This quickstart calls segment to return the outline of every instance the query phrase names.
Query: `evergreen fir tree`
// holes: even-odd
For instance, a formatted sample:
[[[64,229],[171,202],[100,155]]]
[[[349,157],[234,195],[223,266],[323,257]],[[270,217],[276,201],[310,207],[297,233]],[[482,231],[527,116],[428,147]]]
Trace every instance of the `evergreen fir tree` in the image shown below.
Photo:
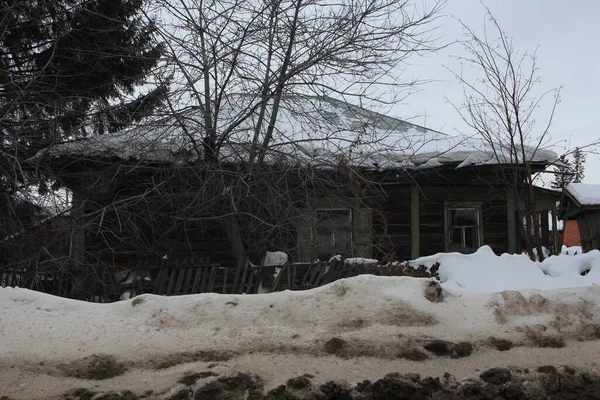
[[[556,169],[554,181],[550,184],[553,189],[564,189],[567,185],[573,181],[574,177],[574,168],[570,161],[565,154],[558,158],[558,162],[561,164],[555,167]]]
[[[574,177],[573,182],[578,183],[582,182],[585,175],[585,162],[586,156],[581,149],[577,147],[573,153],[574,167]]]
[[[5,0],[0,10],[0,188],[0,206],[5,211],[13,209],[14,201],[11,197],[18,185],[30,183],[24,172],[23,162],[40,150],[54,143],[90,134],[117,130],[145,116],[158,106],[166,93],[166,87],[148,85],[145,78],[158,64],[163,49],[153,38],[154,26],[140,17],[142,0]],[[135,96],[142,84],[145,90],[145,95]],[[90,122],[95,122],[95,129],[90,129]],[[8,216],[4,214],[1,219],[4,223]]]

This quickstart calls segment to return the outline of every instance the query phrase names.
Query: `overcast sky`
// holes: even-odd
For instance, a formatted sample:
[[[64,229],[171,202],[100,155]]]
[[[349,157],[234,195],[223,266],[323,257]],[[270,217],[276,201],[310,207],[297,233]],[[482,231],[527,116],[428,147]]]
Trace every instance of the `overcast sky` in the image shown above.
[[[541,79],[540,90],[562,87],[561,98],[551,130],[553,142],[560,142],[554,150],[561,155],[568,146],[574,148],[600,139],[600,51],[600,0],[487,0],[486,3],[508,36],[512,37],[516,48],[523,51],[534,51],[537,47],[539,74]],[[448,101],[458,104],[462,101],[462,88],[444,67],[455,69],[460,65],[451,56],[461,54],[461,46],[456,44],[427,57],[413,58],[407,74],[426,80],[435,80],[420,87],[420,91],[407,98],[403,104],[395,107],[393,112],[400,117],[422,125],[448,133],[469,131],[463,121]],[[449,0],[444,12],[446,16],[439,20],[440,27],[437,33],[446,42],[463,39],[463,31],[456,19],[461,20],[477,32],[482,32],[486,20],[485,11],[479,0]],[[587,157],[585,183],[600,183],[600,156],[590,153]]]

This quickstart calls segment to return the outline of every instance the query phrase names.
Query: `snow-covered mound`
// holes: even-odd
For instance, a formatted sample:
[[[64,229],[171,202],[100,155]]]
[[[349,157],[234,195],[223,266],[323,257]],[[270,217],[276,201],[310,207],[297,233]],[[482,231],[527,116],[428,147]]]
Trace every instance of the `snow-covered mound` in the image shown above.
[[[463,292],[448,292],[443,303],[431,303],[423,295],[431,279],[364,275],[338,281],[314,290],[253,295],[230,295],[206,294],[171,297],[143,295],[130,300],[107,304],[95,304],[60,298],[24,289],[0,288],[0,344],[3,358],[76,358],[95,353],[107,353],[127,356],[129,360],[156,355],[209,349],[226,352],[284,352],[292,348],[303,353],[318,354],[323,352],[321,341],[336,336],[350,335],[363,343],[364,347],[374,346],[385,354],[383,343],[391,338],[398,342],[398,334],[435,337],[451,340],[456,337],[487,338],[497,331],[496,315],[492,309],[505,303],[505,299],[497,294],[483,294]],[[485,251],[464,259],[467,263],[460,263],[456,256],[448,255],[457,271],[449,272],[447,260],[442,260],[440,274],[448,287],[460,287],[459,283],[468,288],[493,289],[496,281],[506,282],[512,273],[514,286],[531,286],[535,283],[559,281],[524,261],[523,257],[499,257],[500,261],[510,260],[512,265],[504,275],[499,273],[500,263],[476,266],[475,262]],[[550,302],[554,298],[563,303],[571,301],[579,302],[588,297],[600,294],[600,287],[548,292],[544,295]],[[466,277],[474,267],[483,269],[481,275]]]
[[[573,255],[582,254],[583,252],[582,246],[567,246],[563,245],[561,249],[561,254],[564,255]]]
[[[439,264],[438,274],[444,288],[464,291],[493,293],[508,290],[522,290],[527,289],[550,290],[575,287],[581,287],[600,284],[600,251],[594,250],[585,254],[553,256],[546,258],[542,263],[531,261],[527,255],[523,254],[516,255],[504,254],[497,256],[489,246],[483,246],[472,254],[450,253],[443,253],[419,258],[410,262],[412,266],[417,267],[421,265],[430,268],[435,264]]]
[[[69,389],[87,387],[94,391],[131,390],[139,394],[151,390],[159,396],[149,398],[172,399],[170,390],[181,390],[181,376],[200,373],[208,377],[242,372],[258,374],[269,389],[308,372],[317,384],[343,379],[349,382],[377,379],[392,371],[412,371],[428,376],[441,376],[449,370],[460,378],[496,366],[518,366],[532,368],[542,365],[571,365],[583,368],[595,361],[600,335],[600,286],[544,291],[473,293],[462,291],[443,291],[444,301],[434,303],[426,299],[425,292],[435,286],[432,279],[365,275],[338,281],[314,290],[251,295],[204,294],[174,297],[144,295],[112,304],[95,304],[60,298],[24,289],[0,288],[0,389],[0,394],[16,399],[57,399]],[[521,263],[509,268],[516,282],[522,276],[531,281],[558,280],[524,262],[522,258],[504,256],[498,260]],[[464,274],[482,266],[472,263],[461,269]],[[501,275],[491,275],[487,280],[502,279]],[[499,263],[482,267],[501,269]],[[478,283],[473,280],[467,283],[471,288]],[[486,253],[479,254],[464,260],[472,260]]]

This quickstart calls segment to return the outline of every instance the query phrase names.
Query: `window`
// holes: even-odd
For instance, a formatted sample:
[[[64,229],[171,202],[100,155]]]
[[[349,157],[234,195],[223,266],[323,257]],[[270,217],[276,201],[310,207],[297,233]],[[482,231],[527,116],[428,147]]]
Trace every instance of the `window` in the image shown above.
[[[447,250],[468,253],[476,251],[480,246],[482,241],[481,238],[482,231],[480,213],[480,207],[456,206],[451,206],[446,209],[447,222],[446,229]]]
[[[316,245],[317,257],[322,260],[326,260],[335,255],[340,255],[344,257],[351,257],[351,210],[345,209],[329,209],[327,210],[317,210],[316,217]]]

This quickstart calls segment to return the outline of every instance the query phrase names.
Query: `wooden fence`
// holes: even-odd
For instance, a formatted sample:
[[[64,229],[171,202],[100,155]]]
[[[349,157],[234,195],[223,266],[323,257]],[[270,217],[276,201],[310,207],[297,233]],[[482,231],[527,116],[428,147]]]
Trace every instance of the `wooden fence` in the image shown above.
[[[186,259],[172,264],[166,263],[159,265],[145,265],[141,264],[130,270],[123,281],[119,284],[120,290],[129,290],[133,296],[142,293],[150,293],[160,295],[179,295],[203,293],[210,292],[227,294],[258,293],[261,282],[261,276],[267,269],[247,263],[244,269],[207,262],[208,259]]]
[[[88,275],[82,281],[84,290],[78,294],[74,291],[76,276],[63,272],[41,272],[33,266],[21,266],[17,268],[0,268],[0,286],[18,286],[65,297],[72,297],[95,302],[110,302],[128,298],[147,293],[167,296],[205,293],[244,294],[265,293],[286,290],[305,290],[321,286],[342,278],[352,277],[360,274],[430,276],[427,271],[414,269],[403,264],[383,266],[372,264],[349,264],[340,259],[333,259],[328,262],[300,263],[277,265],[253,265],[247,262],[244,268],[240,268],[210,263],[208,258],[191,258],[182,260],[164,261],[157,263],[141,262],[133,268],[125,269],[108,266],[90,268]]]
[[[63,297],[67,297],[72,288],[72,280],[70,275],[61,269],[56,269],[51,271],[34,264],[22,264],[17,266],[5,267],[0,267],[0,287],[20,287],[47,293]]]

